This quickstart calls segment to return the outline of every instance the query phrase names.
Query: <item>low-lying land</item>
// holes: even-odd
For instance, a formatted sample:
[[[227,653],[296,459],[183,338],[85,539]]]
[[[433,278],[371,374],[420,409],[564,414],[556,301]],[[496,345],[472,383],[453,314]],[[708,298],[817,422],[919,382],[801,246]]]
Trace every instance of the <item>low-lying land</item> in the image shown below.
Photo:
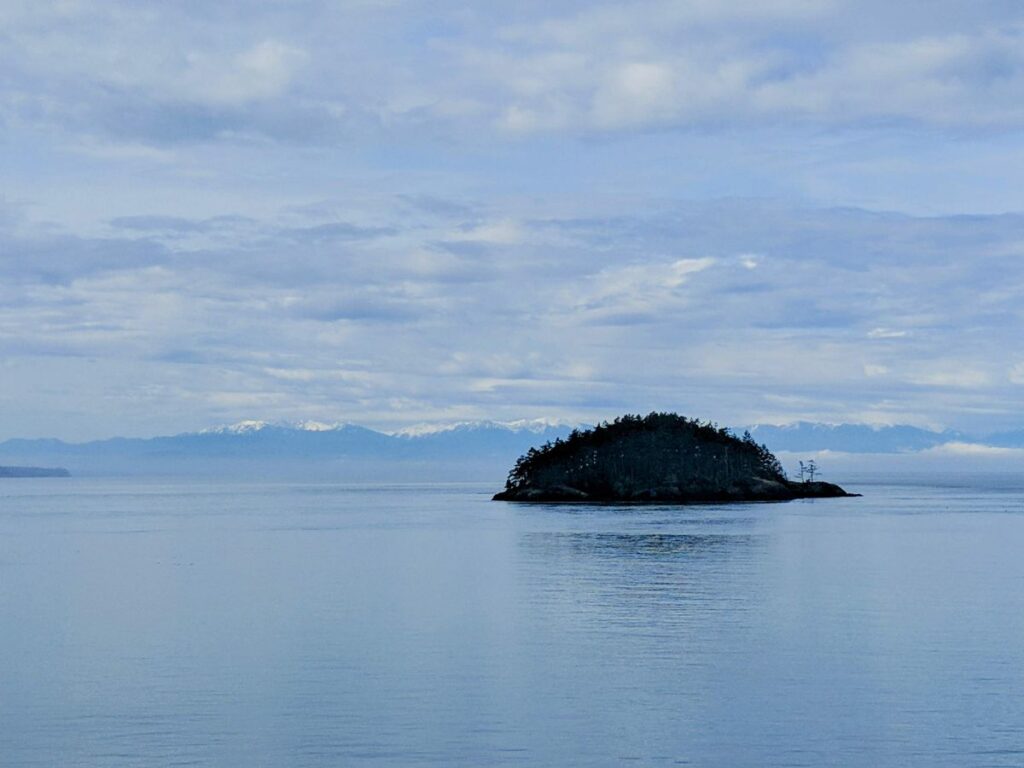
[[[32,478],[55,477],[69,477],[70,473],[67,469],[61,468],[32,467],[24,466],[0,466],[0,478]]]

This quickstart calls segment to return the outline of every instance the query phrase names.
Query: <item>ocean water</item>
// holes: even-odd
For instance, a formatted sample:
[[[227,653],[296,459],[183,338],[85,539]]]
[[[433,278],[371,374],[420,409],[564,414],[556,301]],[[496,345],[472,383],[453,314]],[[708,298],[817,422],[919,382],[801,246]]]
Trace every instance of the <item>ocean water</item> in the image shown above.
[[[0,766],[327,766],[678,765],[705,766],[1019,766],[1024,764],[1024,477],[943,477],[847,483],[865,497],[774,504],[684,507],[521,506],[492,502],[482,486],[206,485],[112,480],[11,480],[0,483]]]

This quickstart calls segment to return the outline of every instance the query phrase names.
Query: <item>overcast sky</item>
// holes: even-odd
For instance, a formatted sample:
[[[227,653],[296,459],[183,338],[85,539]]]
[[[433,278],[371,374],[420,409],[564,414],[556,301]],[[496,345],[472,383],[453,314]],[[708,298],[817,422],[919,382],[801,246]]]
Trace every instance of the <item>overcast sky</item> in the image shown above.
[[[588,421],[657,407],[732,424],[805,420],[893,423],[983,431],[1024,426],[1024,5],[1014,0],[848,0],[464,3],[410,1],[0,0],[0,435],[75,438],[179,432],[242,419],[349,421],[382,428],[471,418],[557,418]]]

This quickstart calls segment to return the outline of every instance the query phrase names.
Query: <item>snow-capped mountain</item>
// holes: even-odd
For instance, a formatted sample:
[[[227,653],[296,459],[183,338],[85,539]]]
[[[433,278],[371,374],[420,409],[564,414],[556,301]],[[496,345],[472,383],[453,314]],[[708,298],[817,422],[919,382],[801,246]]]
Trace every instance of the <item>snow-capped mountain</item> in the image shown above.
[[[390,433],[395,436],[412,439],[449,432],[464,433],[480,431],[504,431],[518,433],[526,432],[539,435],[552,431],[559,432],[570,431],[575,425],[570,422],[562,420],[540,418],[527,420],[500,421],[486,420],[419,424],[400,429]]]
[[[232,424],[203,429],[197,434],[233,434],[238,435],[255,433],[266,429],[289,430],[308,432],[324,432],[341,430],[355,425],[340,422],[334,423],[325,423],[317,421],[285,422],[272,423],[260,420],[244,420]]]
[[[484,421],[464,422],[442,425],[422,425],[395,432],[392,437],[399,445],[399,452],[402,456],[427,461],[459,461],[464,459],[501,461],[510,465],[519,456],[530,448],[558,438],[566,438],[571,432],[574,426],[547,420],[523,420],[510,422]]]
[[[244,420],[233,424],[207,428],[200,431],[199,434],[246,434],[259,431],[269,426],[268,422],[256,420]]]

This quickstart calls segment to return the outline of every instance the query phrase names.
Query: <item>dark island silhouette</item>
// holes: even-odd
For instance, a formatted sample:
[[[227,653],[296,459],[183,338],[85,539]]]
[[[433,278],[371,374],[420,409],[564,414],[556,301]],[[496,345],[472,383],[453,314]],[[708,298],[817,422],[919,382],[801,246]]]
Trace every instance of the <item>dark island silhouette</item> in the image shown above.
[[[494,500],[533,502],[581,502],[680,503],[756,501],[783,501],[795,499],[854,496],[837,485],[825,482],[789,481],[778,459],[766,447],[755,442],[748,432],[738,438],[722,427],[670,413],[652,413],[646,416],[627,415],[583,431],[576,430],[565,440],[557,439],[520,457],[508,476],[505,489],[494,496]]]

